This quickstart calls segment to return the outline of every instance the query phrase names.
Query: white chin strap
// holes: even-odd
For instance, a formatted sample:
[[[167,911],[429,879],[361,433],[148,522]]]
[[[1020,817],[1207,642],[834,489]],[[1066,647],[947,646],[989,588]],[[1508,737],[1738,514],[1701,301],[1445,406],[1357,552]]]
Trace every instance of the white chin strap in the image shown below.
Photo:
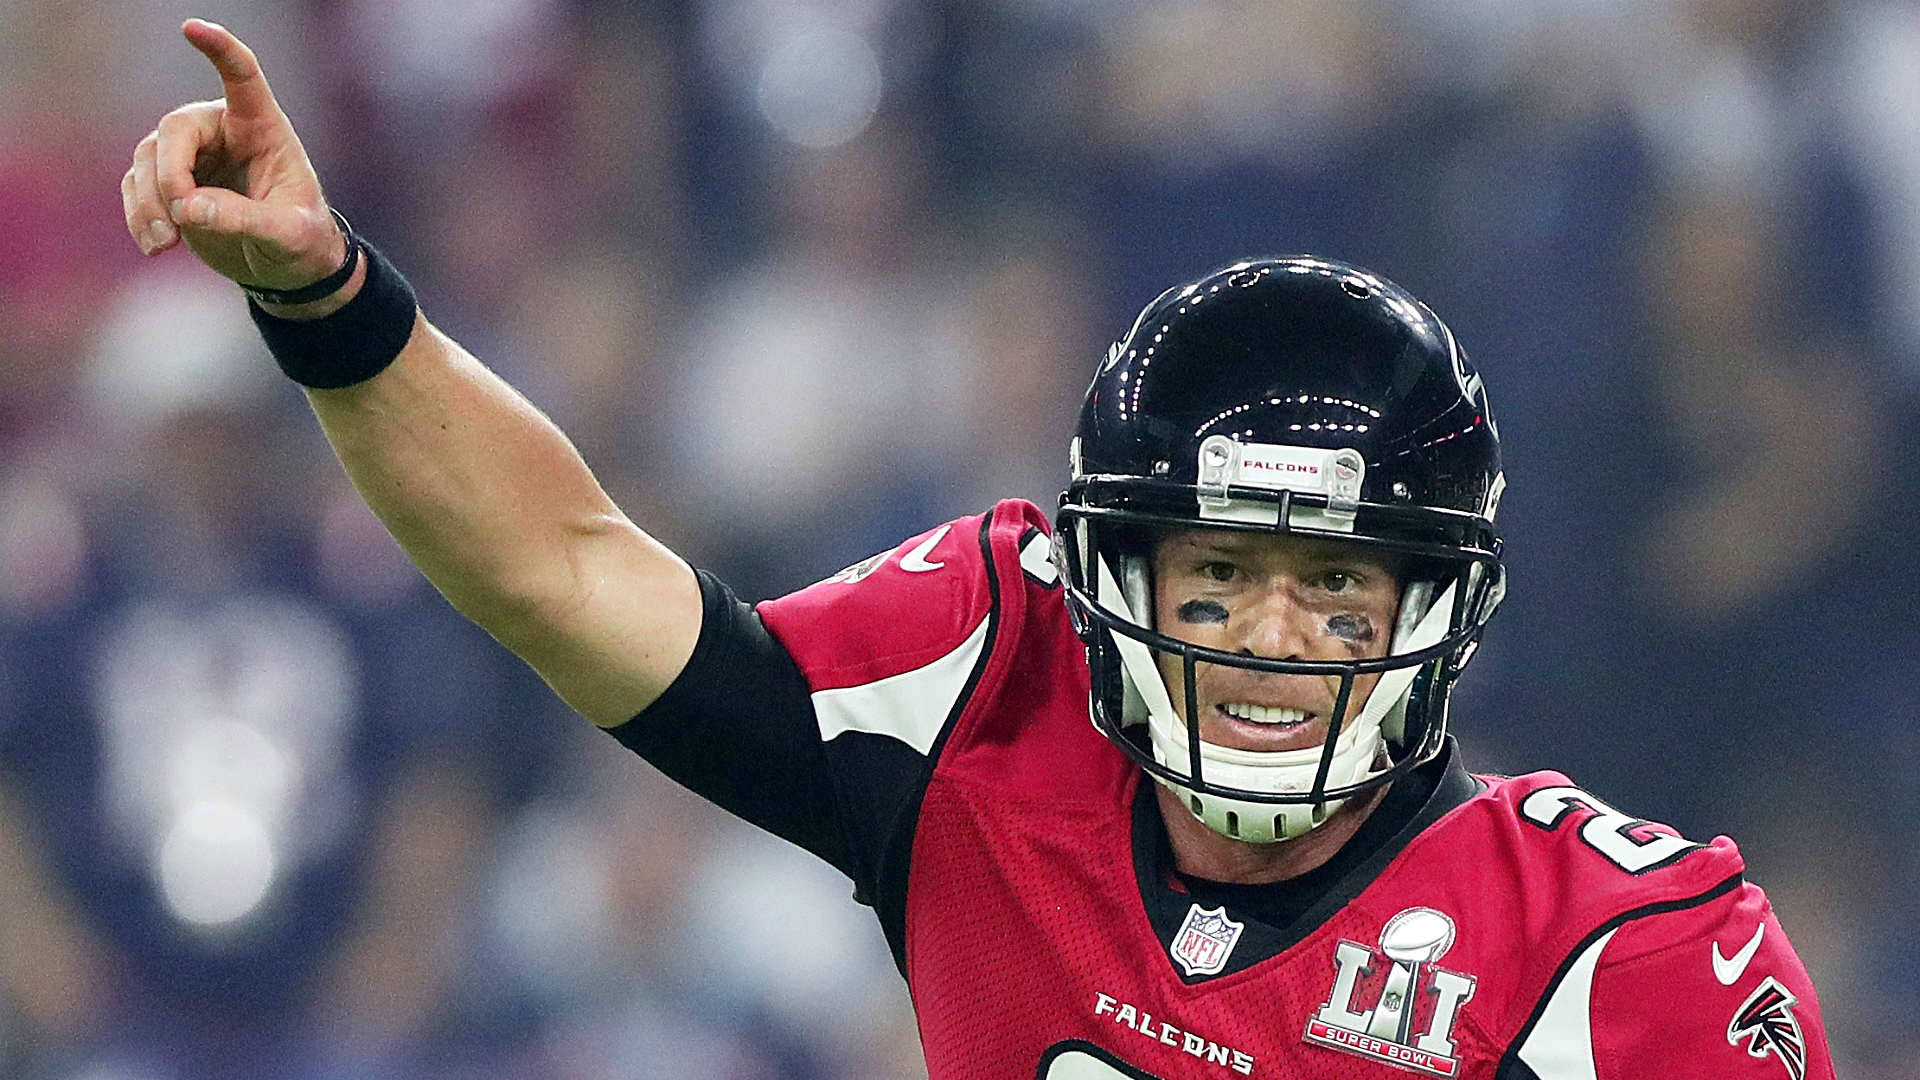
[[[1232,839],[1265,844],[1301,836],[1322,824],[1345,803],[1340,798],[1322,803],[1263,803],[1198,793],[1173,781],[1157,777],[1203,824]],[[1328,789],[1354,784],[1385,770],[1383,726],[1391,726],[1397,733],[1404,724],[1404,711],[1419,664],[1383,672],[1365,704],[1340,733],[1326,779]],[[1282,794],[1311,792],[1323,755],[1324,745],[1285,751],[1246,751],[1200,741],[1200,754],[1207,783],[1250,791]],[[1121,657],[1127,705],[1144,707],[1154,756],[1160,763],[1185,774],[1190,762],[1187,728],[1174,707],[1151,650],[1143,643],[1110,631]],[[1455,586],[1451,583],[1431,605],[1420,606],[1432,590],[1425,582],[1408,586],[1389,655],[1409,653],[1439,643],[1447,631]],[[1136,618],[1105,557],[1098,557],[1099,604],[1110,613],[1136,626],[1152,625]]]

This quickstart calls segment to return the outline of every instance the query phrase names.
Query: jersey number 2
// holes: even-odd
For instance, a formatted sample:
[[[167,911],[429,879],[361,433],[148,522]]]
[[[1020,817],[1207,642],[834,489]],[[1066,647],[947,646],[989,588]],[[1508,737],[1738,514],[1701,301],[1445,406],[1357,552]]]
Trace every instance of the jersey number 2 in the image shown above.
[[[1552,830],[1562,825],[1575,809],[1582,807],[1593,812],[1580,826],[1578,834],[1582,841],[1623,870],[1636,875],[1667,865],[1702,845],[1671,833],[1646,833],[1636,836],[1633,830],[1648,823],[1621,813],[1589,793],[1573,786],[1555,786],[1533,792],[1522,801],[1519,812],[1530,822],[1544,829]]]

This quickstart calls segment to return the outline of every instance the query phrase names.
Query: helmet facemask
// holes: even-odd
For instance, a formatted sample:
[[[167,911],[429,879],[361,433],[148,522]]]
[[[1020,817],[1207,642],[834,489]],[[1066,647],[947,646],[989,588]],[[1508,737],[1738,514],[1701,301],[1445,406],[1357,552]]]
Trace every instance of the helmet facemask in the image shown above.
[[[1436,754],[1444,743],[1446,690],[1470,654],[1503,589],[1493,552],[1463,554],[1460,548],[1362,538],[1322,528],[1260,529],[1362,544],[1407,556],[1387,653],[1379,658],[1324,660],[1262,658],[1210,648],[1179,639],[1156,625],[1152,541],[1155,531],[1197,525],[1193,520],[1150,520],[1150,515],[1070,506],[1062,511],[1059,538],[1061,564],[1067,568],[1069,604],[1090,650],[1093,723],[1173,793],[1196,818],[1230,839],[1261,843],[1292,839],[1320,826],[1350,798],[1386,784]],[[1201,738],[1200,725],[1186,722],[1198,712],[1199,665],[1339,680],[1326,740],[1312,747],[1259,751],[1219,745]],[[1184,671],[1182,701],[1176,704],[1157,657],[1172,657]],[[1379,678],[1361,701],[1360,680],[1371,673]]]

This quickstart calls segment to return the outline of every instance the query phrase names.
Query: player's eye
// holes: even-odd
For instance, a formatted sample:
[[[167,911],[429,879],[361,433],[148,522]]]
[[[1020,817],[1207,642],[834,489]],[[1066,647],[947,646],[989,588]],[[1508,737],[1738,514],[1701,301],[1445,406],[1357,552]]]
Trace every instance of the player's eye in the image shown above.
[[[1212,581],[1222,583],[1230,582],[1234,580],[1238,572],[1234,563],[1218,560],[1208,560],[1201,563],[1198,568],[1202,576]]]
[[[1344,570],[1331,570],[1323,572],[1314,583],[1324,591],[1337,594],[1347,593],[1357,588],[1361,582],[1357,574]]]

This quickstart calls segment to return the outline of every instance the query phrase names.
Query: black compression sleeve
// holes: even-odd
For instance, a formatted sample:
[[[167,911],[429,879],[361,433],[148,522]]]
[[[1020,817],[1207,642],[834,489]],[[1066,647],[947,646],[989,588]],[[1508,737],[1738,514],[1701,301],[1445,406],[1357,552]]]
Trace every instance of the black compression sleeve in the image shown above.
[[[804,676],[786,649],[768,631],[757,614],[711,573],[696,570],[703,599],[703,621],[697,644],[685,668],[655,703],[609,734],[674,780],[742,818],[796,844],[852,875],[846,846],[835,815],[834,785]]]

